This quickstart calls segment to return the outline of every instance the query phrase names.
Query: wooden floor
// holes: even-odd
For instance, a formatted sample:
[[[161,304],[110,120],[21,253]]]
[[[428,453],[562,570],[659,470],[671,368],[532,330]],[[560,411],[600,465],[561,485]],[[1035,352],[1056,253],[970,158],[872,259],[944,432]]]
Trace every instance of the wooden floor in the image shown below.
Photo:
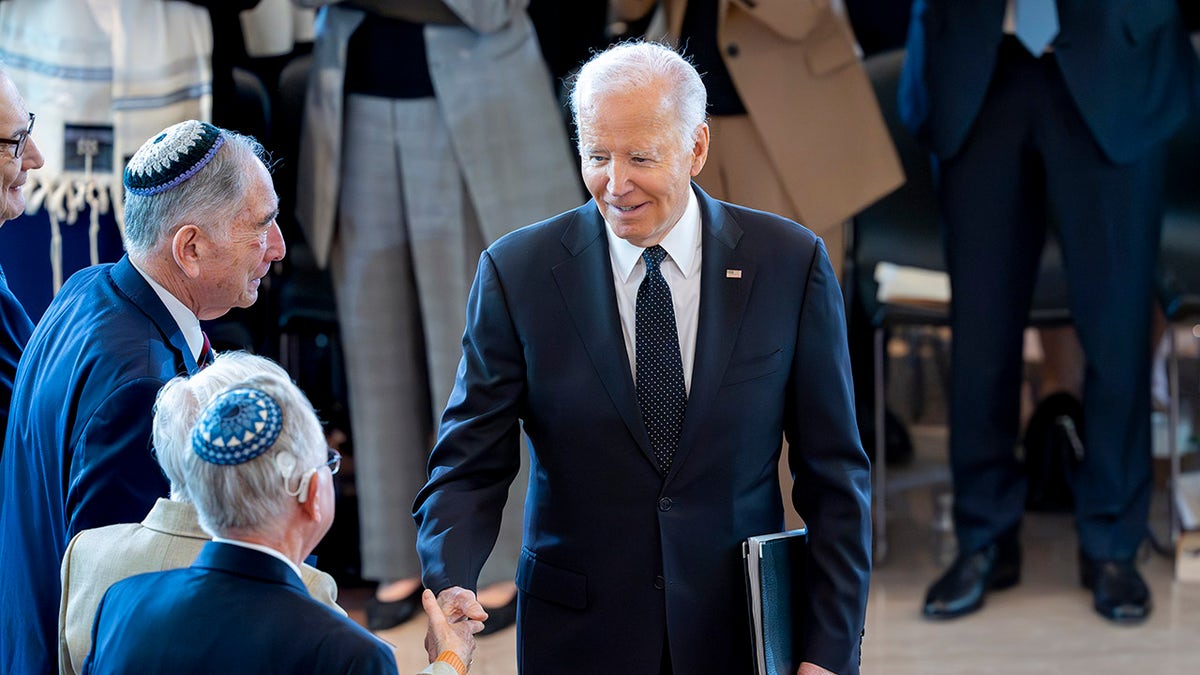
[[[950,622],[931,622],[920,617],[920,606],[926,587],[938,575],[931,524],[936,488],[910,486],[924,476],[938,475],[939,463],[944,464],[944,428],[919,426],[912,428],[919,454],[913,466],[894,472],[897,485],[910,487],[892,495],[889,508],[890,546],[888,558],[876,567],[872,580],[863,653],[863,672],[893,675],[967,675],[975,673],[1097,675],[1139,673],[1194,675],[1200,671],[1200,585],[1174,582],[1172,561],[1149,551],[1140,566],[1152,589],[1155,606],[1149,621],[1137,627],[1114,626],[1093,613],[1090,593],[1078,586],[1077,541],[1069,515],[1031,514],[1025,520],[1022,536],[1025,557],[1022,582],[1014,588],[989,595],[986,606],[979,613]],[[515,675],[515,629],[510,630],[480,639],[472,673],[476,675]],[[427,662],[422,645],[426,622],[419,618],[379,635],[396,646],[401,675],[416,672]],[[361,621],[364,593],[359,590],[342,598],[353,616]],[[1157,525],[1166,522],[1160,508],[1156,508]]]

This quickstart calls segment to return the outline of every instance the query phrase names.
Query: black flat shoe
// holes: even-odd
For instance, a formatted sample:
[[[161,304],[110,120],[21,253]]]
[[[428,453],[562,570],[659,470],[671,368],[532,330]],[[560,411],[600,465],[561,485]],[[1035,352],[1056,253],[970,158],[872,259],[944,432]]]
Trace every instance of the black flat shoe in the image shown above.
[[[476,636],[484,636],[501,631],[515,623],[517,612],[517,594],[515,592],[512,599],[504,605],[496,608],[484,607],[488,615],[488,619],[484,623],[484,627]]]
[[[923,609],[924,616],[931,619],[951,619],[971,613],[981,608],[987,592],[1011,587],[1020,581],[1020,551],[1015,542],[1001,544],[994,542],[976,551],[959,555],[951,566],[929,589]]]
[[[402,624],[415,616],[421,606],[421,596],[423,589],[419,584],[415,591],[408,596],[396,601],[381,601],[373,597],[367,602],[366,608],[367,628],[372,631],[386,630]]]
[[[1080,555],[1080,577],[1082,586],[1092,591],[1095,611],[1105,618],[1119,624],[1137,624],[1145,620],[1153,607],[1148,587],[1132,561],[1096,560]]]

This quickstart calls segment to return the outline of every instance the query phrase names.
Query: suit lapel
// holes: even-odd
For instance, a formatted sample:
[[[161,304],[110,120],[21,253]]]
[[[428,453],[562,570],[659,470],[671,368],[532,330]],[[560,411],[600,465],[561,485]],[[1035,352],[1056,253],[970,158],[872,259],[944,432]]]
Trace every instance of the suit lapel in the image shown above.
[[[123,256],[111,269],[110,275],[118,289],[141,311],[151,319],[162,333],[164,337],[177,353],[177,361],[182,362],[189,374],[194,374],[199,368],[183,333],[176,321],[157,294],[132,264],[127,256]]]
[[[638,406],[612,280],[612,268],[602,219],[593,200],[575,210],[573,220],[567,224],[561,241],[572,256],[553,268],[553,274],[581,340],[612,402],[649,461],[654,464],[650,443]]]
[[[721,203],[711,198],[697,186],[693,185],[700,203],[702,227],[701,287],[696,349],[692,379],[679,447],[674,458],[667,481],[681,469],[692,447],[701,440],[697,435],[712,406],[733,350],[754,280],[755,265],[736,248],[744,231],[728,215]]]

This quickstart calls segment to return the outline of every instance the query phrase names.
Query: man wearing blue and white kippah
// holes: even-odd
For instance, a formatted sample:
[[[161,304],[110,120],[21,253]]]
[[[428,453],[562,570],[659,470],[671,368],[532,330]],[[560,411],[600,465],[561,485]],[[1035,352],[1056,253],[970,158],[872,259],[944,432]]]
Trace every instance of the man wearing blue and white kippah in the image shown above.
[[[96,609],[92,649],[83,666],[83,673],[315,673],[396,674],[396,663],[390,646],[342,614],[318,603],[302,586],[300,565],[328,531],[335,513],[333,478],[341,457],[327,446],[318,420],[304,394],[283,375],[264,372],[228,385],[202,408],[177,459],[204,531],[213,536],[190,567],[133,576],[113,584]],[[480,622],[458,622],[450,658],[455,663],[470,659]]]
[[[169,488],[151,453],[151,410],[158,389],[175,375],[195,372],[210,356],[199,322],[256,302],[260,282],[273,262],[284,257],[285,246],[275,219],[279,206],[260,144],[250,138],[194,120],[173,125],[145,143],[130,160],[123,177],[126,190],[124,209],[126,255],[118,263],[87,268],[73,275],[40,319],[18,368],[5,447],[0,467],[0,672],[45,673],[55,669],[60,564],[69,539],[83,529],[140,520]]]

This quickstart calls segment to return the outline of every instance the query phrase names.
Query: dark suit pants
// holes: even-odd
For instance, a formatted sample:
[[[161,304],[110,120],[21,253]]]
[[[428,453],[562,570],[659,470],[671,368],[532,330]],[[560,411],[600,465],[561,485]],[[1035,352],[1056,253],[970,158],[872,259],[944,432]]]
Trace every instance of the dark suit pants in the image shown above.
[[[1019,526],[1026,488],[1014,450],[1018,439],[1023,329],[1027,322],[1042,246],[1048,230],[1060,237],[1070,287],[1070,309],[1087,360],[1084,390],[1086,456],[1075,479],[1077,525],[1082,552],[1094,558],[1131,559],[1146,531],[1151,481],[1149,411],[1149,327],[1152,277],[1160,233],[1162,166],[1161,148],[1131,164],[1115,165],[1103,155],[1074,104],[1052,54],[1036,59],[1008,37],[983,107],[961,151],[940,163],[946,253],[952,283],[952,384],[950,456],[955,489],[955,514],[961,550],[972,551]]]

